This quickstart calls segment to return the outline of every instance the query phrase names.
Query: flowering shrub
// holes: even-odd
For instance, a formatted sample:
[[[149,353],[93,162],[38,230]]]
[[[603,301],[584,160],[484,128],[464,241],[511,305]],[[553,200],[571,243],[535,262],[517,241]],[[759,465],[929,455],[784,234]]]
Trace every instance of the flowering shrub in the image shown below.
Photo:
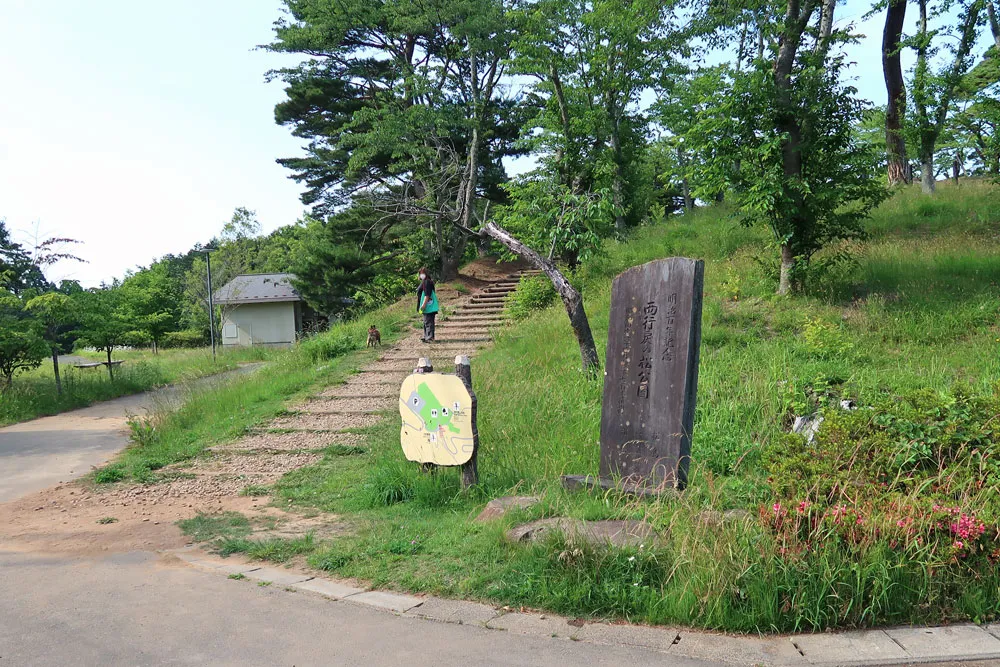
[[[856,552],[882,548],[907,552],[932,568],[967,564],[982,558],[994,563],[1000,555],[1000,495],[1000,399],[997,392],[979,395],[959,386],[946,396],[923,391],[900,397],[884,397],[871,407],[850,411],[828,408],[824,413],[825,421],[811,444],[798,435],[790,435],[768,448],[764,457],[774,501],[759,508],[760,524],[775,537],[780,556],[797,559],[834,544]]]

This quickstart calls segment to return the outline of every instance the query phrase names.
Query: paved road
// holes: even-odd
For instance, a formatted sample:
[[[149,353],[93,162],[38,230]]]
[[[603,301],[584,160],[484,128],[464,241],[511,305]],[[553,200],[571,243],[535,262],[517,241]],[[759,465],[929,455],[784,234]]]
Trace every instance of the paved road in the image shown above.
[[[134,552],[95,561],[0,551],[0,665],[153,665],[164,664],[257,665],[466,665],[658,665],[662,667],[702,667],[713,664],[644,650],[519,636],[467,626],[400,617],[347,602],[333,602],[304,593],[293,593],[276,586],[263,588],[250,581],[237,581],[181,565],[165,565],[153,554]]]
[[[104,463],[128,444],[126,419],[128,414],[142,414],[155,405],[174,404],[183,393],[180,387],[172,386],[158,390],[112,400],[81,409],[14,425],[0,429],[0,503],[85,475],[94,467]],[[190,383],[198,386],[257,369],[259,363]]]

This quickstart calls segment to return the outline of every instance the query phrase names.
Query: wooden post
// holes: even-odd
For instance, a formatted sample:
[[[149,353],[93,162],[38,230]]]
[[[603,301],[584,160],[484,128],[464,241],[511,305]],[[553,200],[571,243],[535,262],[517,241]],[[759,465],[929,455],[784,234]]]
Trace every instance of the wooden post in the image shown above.
[[[473,452],[469,461],[462,465],[462,488],[467,489],[479,483],[478,472],[478,452],[479,442],[477,422],[477,400],[472,385],[471,364],[468,356],[460,355],[455,358],[455,374],[460,378],[472,397],[471,418],[473,437]]]
[[[414,370],[415,373],[432,373],[434,369],[430,358],[419,358],[416,368]],[[437,470],[437,466],[432,463],[421,463],[421,471],[424,473],[434,475]]]

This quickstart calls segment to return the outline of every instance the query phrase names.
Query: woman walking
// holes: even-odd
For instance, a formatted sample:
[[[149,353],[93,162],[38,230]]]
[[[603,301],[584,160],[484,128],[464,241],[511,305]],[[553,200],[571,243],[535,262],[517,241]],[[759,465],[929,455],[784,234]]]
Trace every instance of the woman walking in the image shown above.
[[[435,337],[435,319],[436,315],[439,310],[439,306],[434,283],[424,267],[419,270],[420,284],[417,291],[418,307],[418,312],[423,314],[424,322],[424,334],[420,341],[424,342],[433,342]]]

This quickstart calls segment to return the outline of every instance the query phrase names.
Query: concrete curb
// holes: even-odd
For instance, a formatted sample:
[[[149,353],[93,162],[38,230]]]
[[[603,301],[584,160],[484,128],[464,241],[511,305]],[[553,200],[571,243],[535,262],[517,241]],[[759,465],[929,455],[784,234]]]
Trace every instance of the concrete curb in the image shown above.
[[[286,568],[267,567],[231,558],[221,559],[190,548],[169,552],[194,567],[224,575],[242,575],[247,579],[270,583],[292,591],[320,595],[332,601],[363,605],[405,617],[438,622],[469,625],[520,635],[616,646],[627,646],[684,657],[735,665],[841,667],[868,665],[910,665],[975,661],[1000,661],[1000,625],[978,626],[971,623],[936,627],[904,627],[831,633],[755,637],[729,635],[682,629],[584,621],[555,615],[500,609],[480,603],[357,588],[348,582],[324,578]]]

